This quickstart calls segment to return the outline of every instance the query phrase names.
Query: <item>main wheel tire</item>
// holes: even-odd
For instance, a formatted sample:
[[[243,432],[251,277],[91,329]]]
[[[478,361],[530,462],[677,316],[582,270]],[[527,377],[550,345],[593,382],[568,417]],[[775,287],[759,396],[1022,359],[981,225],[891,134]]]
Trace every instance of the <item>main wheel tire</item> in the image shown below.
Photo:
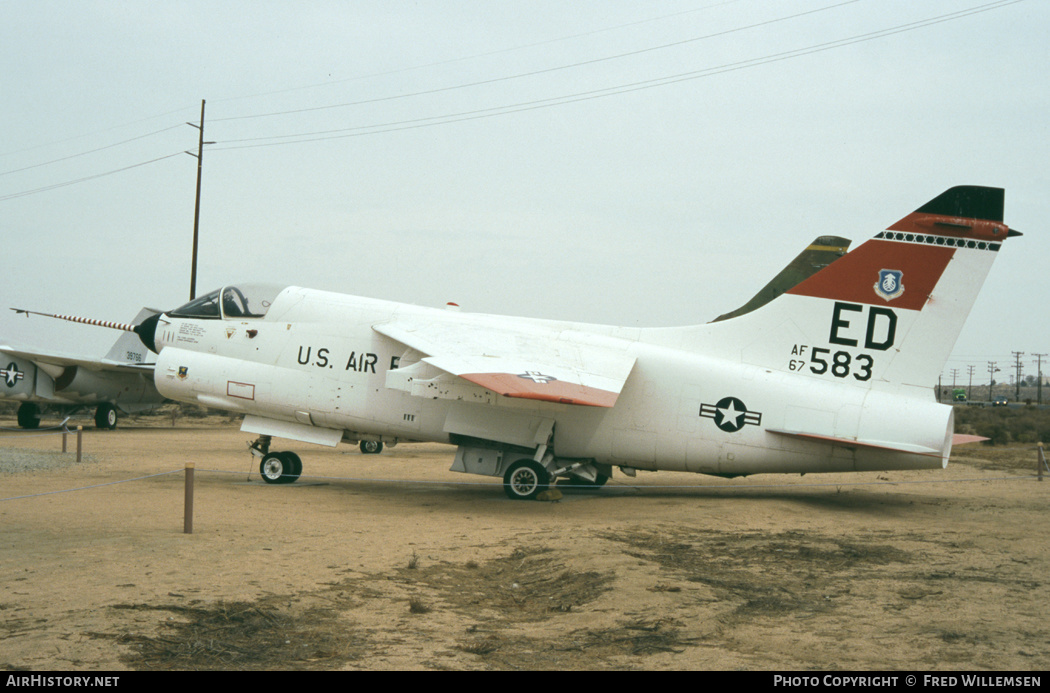
[[[115,407],[111,404],[107,403],[103,403],[97,407],[95,415],[95,422],[97,429],[114,430],[117,426],[119,416]]]
[[[533,460],[529,459],[522,459],[510,465],[504,476],[504,490],[509,499],[516,500],[529,500],[534,499],[542,492],[549,488],[550,476],[545,468]]]
[[[40,423],[39,408],[35,403],[29,402],[24,402],[19,407],[17,414],[17,419],[19,427],[25,429],[34,429],[38,428]]]
[[[282,483],[293,483],[299,479],[301,475],[303,466],[301,459],[296,453],[289,451],[277,453],[282,456],[287,464],[286,471]]]
[[[362,454],[379,454],[383,448],[383,443],[379,441],[364,440],[361,441],[359,446]]]
[[[271,452],[264,456],[260,463],[260,473],[264,481],[271,484],[280,484],[289,483],[288,478],[291,464],[289,459],[282,453]]]

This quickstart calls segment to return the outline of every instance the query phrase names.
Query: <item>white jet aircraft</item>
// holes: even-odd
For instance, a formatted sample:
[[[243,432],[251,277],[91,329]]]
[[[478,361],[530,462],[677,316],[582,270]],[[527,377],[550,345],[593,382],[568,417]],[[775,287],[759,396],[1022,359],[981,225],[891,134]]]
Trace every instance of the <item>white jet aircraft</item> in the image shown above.
[[[0,399],[21,400],[17,416],[18,425],[26,430],[39,427],[41,413],[51,410],[66,414],[85,407],[95,407],[95,426],[104,429],[116,429],[120,412],[131,413],[150,410],[162,404],[164,399],[155,388],[152,375],[152,355],[134,335],[127,334],[120,337],[102,359],[4,345],[0,346]],[[136,324],[159,311],[143,309],[132,324]]]
[[[719,322],[679,328],[631,328],[464,313],[293,287],[230,285],[132,328],[158,356],[155,373],[157,389],[168,398],[245,414],[242,430],[259,435],[251,447],[267,483],[291,483],[301,475],[302,463],[296,453],[270,451],[273,436],[334,446],[341,442],[437,441],[458,446],[452,470],[500,477],[511,499],[533,499],[555,480],[600,487],[617,467],[631,477],[639,470],[683,471],[729,477],[766,473],[838,472],[940,468],[946,466],[953,442],[953,409],[934,400],[933,387],[1004,239],[1021,234],[1003,224],[1003,189],[967,186],[952,188],[756,310]]]

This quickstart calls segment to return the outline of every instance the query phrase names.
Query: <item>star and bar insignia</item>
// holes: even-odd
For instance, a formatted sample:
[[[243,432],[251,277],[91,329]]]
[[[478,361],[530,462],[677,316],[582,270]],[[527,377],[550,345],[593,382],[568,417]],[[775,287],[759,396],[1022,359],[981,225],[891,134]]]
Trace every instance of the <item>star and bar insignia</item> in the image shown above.
[[[17,363],[11,362],[6,369],[0,369],[0,377],[2,377],[9,388],[14,387],[16,383],[24,378],[24,373],[18,369]]]
[[[720,430],[731,433],[739,431],[746,425],[760,425],[762,413],[748,410],[746,406],[740,399],[733,397],[726,397],[713,404],[702,403],[699,414],[702,418],[712,418]]]

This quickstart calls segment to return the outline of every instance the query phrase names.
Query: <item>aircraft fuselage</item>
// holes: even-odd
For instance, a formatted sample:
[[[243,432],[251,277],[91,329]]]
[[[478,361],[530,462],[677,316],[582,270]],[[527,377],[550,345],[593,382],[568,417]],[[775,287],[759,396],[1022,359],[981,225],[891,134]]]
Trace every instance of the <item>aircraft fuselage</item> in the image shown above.
[[[729,476],[771,472],[820,472],[939,467],[945,465],[951,441],[951,408],[911,393],[854,386],[845,380],[861,381],[890,338],[888,308],[879,314],[837,307],[826,317],[829,337],[854,343],[826,345],[828,378],[820,379],[808,353],[799,357],[799,372],[763,367],[643,340],[643,330],[463,313],[293,288],[280,295],[264,318],[166,318],[157,329],[156,386],[165,397],[246,414],[246,431],[263,422],[286,422],[274,434],[333,445],[341,440],[430,441],[463,445],[475,440],[530,451],[553,439],[552,452],[559,460],[578,460],[633,469],[686,471]],[[635,359],[615,406],[584,406],[503,396],[423,362],[423,355],[380,333],[375,326],[404,319],[439,330],[478,329],[509,330],[570,349],[587,342]],[[839,444],[794,435],[815,425]],[[850,440],[894,441],[894,449],[846,443]],[[518,378],[543,381],[545,373],[525,371]]]

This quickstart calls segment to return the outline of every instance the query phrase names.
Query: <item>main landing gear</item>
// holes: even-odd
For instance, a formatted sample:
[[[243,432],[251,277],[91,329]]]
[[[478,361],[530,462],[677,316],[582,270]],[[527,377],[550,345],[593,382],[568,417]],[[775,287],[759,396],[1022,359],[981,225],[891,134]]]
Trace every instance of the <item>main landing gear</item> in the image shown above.
[[[383,443],[379,441],[367,440],[362,440],[359,445],[360,450],[362,454],[378,454],[382,452],[383,448]]]
[[[531,500],[550,487],[555,478],[547,468],[532,459],[525,458],[512,463],[505,472],[503,485],[506,495],[513,500]],[[597,472],[592,479],[573,475],[557,477],[557,485],[563,488],[570,488],[578,491],[599,489],[610,479],[607,475]]]
[[[96,427],[100,429],[114,430],[117,426],[118,418],[118,413],[116,408],[111,403],[103,403],[98,405],[95,415],[95,419]]]
[[[17,414],[18,427],[31,430],[38,428],[40,423],[40,412],[39,408],[35,403],[29,402],[23,402],[19,407]]]
[[[253,455],[261,458],[259,468],[261,476],[266,483],[273,484],[290,484],[298,480],[302,472],[302,460],[296,453],[290,451],[280,452],[270,452],[269,447],[272,437],[263,435],[249,445]]]
[[[546,468],[533,460],[525,458],[517,461],[509,465],[504,475],[504,490],[509,499],[516,500],[533,500],[541,493],[549,488],[551,477]]]
[[[17,417],[19,427],[30,430],[39,428],[41,420],[41,407],[33,402],[24,402],[19,406]],[[94,419],[97,428],[105,430],[113,430],[117,427],[119,412],[113,404],[103,401],[96,409]],[[70,412],[69,408],[58,410],[64,412]],[[78,411],[79,407],[72,410]]]

